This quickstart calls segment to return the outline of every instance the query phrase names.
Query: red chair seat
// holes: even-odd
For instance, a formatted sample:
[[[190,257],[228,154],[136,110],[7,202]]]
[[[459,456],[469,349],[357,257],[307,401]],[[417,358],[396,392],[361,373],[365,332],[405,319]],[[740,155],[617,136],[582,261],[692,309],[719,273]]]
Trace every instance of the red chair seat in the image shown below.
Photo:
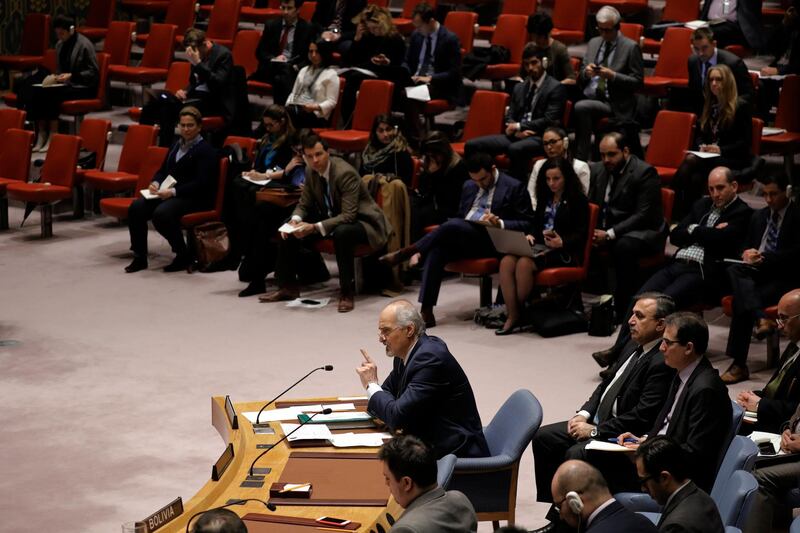
[[[402,17],[394,18],[392,20],[398,31],[403,35],[409,35],[414,31],[414,27],[413,23],[411,19]]]
[[[84,178],[85,182],[93,187],[108,191],[123,191],[133,189],[136,185],[138,179],[138,175],[125,172],[119,172],[90,170],[85,173]]]
[[[623,15],[628,15],[638,13],[647,9],[648,5],[647,0],[590,0],[589,4],[591,12],[595,12],[605,5],[608,5],[615,8]]]
[[[266,82],[254,80],[248,80],[247,85],[248,93],[253,94],[264,96],[272,94],[273,88],[271,84]]]
[[[723,312],[726,316],[732,316],[733,312],[733,295],[729,295],[722,298],[721,305]],[[778,306],[774,305],[763,309],[766,317],[774,320],[777,316]]]
[[[688,87],[688,79],[676,78],[657,76],[648,76],[644,78],[644,82],[642,92],[649,95],[663,96],[667,94],[667,89],[670,87]]]
[[[105,38],[109,28],[99,27],[78,27],[78,32],[82,34],[92,41],[97,41],[101,40]]]
[[[168,70],[164,68],[139,67],[116,65],[109,66],[109,75],[110,79],[132,83],[149,84],[165,80],[167,76]]]
[[[54,202],[72,197],[72,189],[68,187],[49,185],[45,183],[9,183],[7,186],[7,194],[9,198],[22,201],[38,203],[49,203]]]
[[[223,117],[219,116],[210,116],[202,118],[202,126],[203,130],[208,131],[214,131],[219,130],[225,127],[225,121]]]
[[[142,111],[142,107],[132,107],[128,109],[127,113],[130,118],[135,121],[138,122],[141,116]]]
[[[584,38],[584,32],[577,30],[563,30],[555,28],[551,31],[551,36],[565,44],[577,44],[582,42]]]
[[[17,103],[18,99],[17,95],[13,93],[8,93],[4,95],[3,94],[3,99],[6,104],[10,107],[17,107]]]
[[[143,14],[152,14],[165,13],[169,5],[169,0],[121,0],[121,6],[125,9]]]
[[[464,148],[466,143],[462,142],[459,142],[455,143],[451,143],[451,146],[453,150],[461,156],[465,155],[464,154]]]
[[[426,103],[424,110],[424,114],[429,115],[434,115],[442,113],[453,109],[453,105],[449,101],[445,99],[432,99]]]
[[[490,275],[499,271],[499,260],[496,258],[474,258],[472,259],[466,259],[450,262],[445,267],[446,271],[468,275],[479,276]]]
[[[220,220],[219,219],[217,211],[213,210],[202,211],[186,214],[181,219],[181,225],[185,228],[189,228],[208,222]]]
[[[513,77],[519,74],[520,68],[520,64],[510,63],[504,63],[502,64],[487,65],[487,66],[482,77],[491,80],[500,80]]]
[[[32,70],[40,66],[44,60],[44,56],[0,55],[0,66],[1,66],[9,70],[15,70],[19,71]]]
[[[314,245],[314,247],[318,252],[330,255],[335,255],[335,250],[334,241],[331,239],[323,239],[318,241]],[[363,257],[371,255],[376,251],[367,244],[360,244],[356,246],[354,256],[357,257]]]
[[[540,286],[547,286],[551,287],[556,286],[579,282],[585,280],[585,270],[580,267],[558,267],[545,269],[538,273],[536,277],[536,284]]]
[[[762,137],[761,146],[761,153],[790,153],[800,151],[800,132],[786,132],[779,134],[766,136]]]
[[[86,113],[98,111],[102,110],[103,106],[103,102],[98,98],[92,99],[70,100],[62,102],[60,109],[62,113],[70,115],[86,114]]]
[[[642,43],[642,53],[658,54],[660,52],[661,44],[661,40],[650,38],[645,37]]]
[[[100,200],[100,209],[103,214],[107,216],[119,219],[123,219],[127,217],[128,209],[135,199],[136,198],[105,198]]]
[[[667,184],[671,182],[677,170],[676,168],[657,166],[655,168],[662,184]]]
[[[244,6],[240,8],[240,20],[249,22],[260,23],[265,23],[267,20],[276,19],[281,17],[281,13],[280,9],[270,8],[260,8]],[[201,11],[205,6],[201,6]]]
[[[369,141],[369,132],[357,130],[329,130],[321,133],[322,138],[327,141],[331,148],[345,152],[351,152],[362,151],[366,146]]]

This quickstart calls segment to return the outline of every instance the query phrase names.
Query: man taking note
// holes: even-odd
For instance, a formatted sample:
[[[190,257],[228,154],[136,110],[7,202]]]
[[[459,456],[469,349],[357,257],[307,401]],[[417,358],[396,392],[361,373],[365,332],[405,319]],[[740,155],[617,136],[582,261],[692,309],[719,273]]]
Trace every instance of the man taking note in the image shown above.
[[[418,310],[407,300],[397,300],[385,307],[379,315],[379,340],[385,347],[387,356],[393,357],[393,369],[381,386],[378,382],[377,365],[364,349],[360,350],[365,361],[356,370],[369,397],[368,411],[385,422],[391,430],[414,435],[432,447],[437,458],[452,453],[460,457],[481,457],[489,454],[473,392],[465,373],[442,340],[425,334],[424,322]]]

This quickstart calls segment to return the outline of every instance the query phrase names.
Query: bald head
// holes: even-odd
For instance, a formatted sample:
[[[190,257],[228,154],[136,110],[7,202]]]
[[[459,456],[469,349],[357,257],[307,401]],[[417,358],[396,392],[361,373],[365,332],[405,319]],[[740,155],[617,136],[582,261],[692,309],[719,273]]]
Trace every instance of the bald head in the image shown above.
[[[561,464],[554,475],[551,486],[554,502],[561,502],[559,509],[561,518],[575,528],[579,522],[583,522],[601,505],[612,497],[609,491],[607,484],[600,471],[586,462],[577,460],[570,460]],[[575,513],[565,501],[566,495],[571,492],[575,492],[580,497],[582,504],[582,509],[580,513]]]
[[[791,341],[796,343],[800,342],[800,316],[795,316],[800,314],[800,289],[795,289],[783,295],[778,304],[778,316],[782,321],[782,328],[785,334]]]

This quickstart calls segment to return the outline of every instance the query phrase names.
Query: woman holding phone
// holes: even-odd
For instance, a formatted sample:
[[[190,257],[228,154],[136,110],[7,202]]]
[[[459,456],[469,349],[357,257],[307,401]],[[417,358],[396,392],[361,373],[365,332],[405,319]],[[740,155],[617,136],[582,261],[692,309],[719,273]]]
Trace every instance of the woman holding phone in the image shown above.
[[[571,163],[564,158],[546,159],[537,177],[536,194],[538,200],[533,222],[534,234],[526,236],[532,247],[536,244],[544,244],[547,249],[533,257],[524,257],[508,254],[500,260],[500,286],[506,303],[507,319],[503,327],[495,331],[496,335],[508,335],[520,330],[522,309],[534,288],[536,272],[544,268],[578,264],[582,258],[582,253],[588,230],[588,200],[582,185]]]

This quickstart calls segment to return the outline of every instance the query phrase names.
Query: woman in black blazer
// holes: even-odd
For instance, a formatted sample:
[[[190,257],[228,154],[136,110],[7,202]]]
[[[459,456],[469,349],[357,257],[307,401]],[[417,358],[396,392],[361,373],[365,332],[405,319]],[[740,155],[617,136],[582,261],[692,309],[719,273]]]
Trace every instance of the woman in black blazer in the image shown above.
[[[582,185],[570,162],[562,158],[546,160],[539,173],[536,185],[536,196],[538,200],[533,222],[534,234],[527,237],[532,246],[536,243],[544,244],[548,249],[532,258],[508,254],[500,260],[500,286],[506,303],[507,319],[502,328],[495,331],[496,335],[508,335],[518,330],[522,309],[534,288],[536,271],[546,268],[579,264],[582,259],[588,228],[588,200]]]

